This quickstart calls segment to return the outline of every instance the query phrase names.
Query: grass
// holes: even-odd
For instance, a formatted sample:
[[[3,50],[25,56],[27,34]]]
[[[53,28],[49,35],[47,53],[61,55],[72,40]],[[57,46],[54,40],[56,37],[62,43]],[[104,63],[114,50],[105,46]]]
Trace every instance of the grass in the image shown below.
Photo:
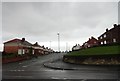
[[[84,49],[82,49],[78,51],[74,51],[67,54],[69,56],[79,56],[92,55],[105,55],[116,54],[120,54],[120,45],[115,45],[113,46],[103,46],[90,48]]]

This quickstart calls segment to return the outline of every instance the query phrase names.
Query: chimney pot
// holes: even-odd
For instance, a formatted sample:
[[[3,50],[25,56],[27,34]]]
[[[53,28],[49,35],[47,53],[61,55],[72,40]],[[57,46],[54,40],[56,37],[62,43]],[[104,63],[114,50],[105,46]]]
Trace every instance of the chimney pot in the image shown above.
[[[25,40],[25,38],[22,38],[22,42],[26,41]]]
[[[112,25],[115,27],[117,27],[117,24]]]
[[[108,28],[107,27],[106,32],[108,32]]]

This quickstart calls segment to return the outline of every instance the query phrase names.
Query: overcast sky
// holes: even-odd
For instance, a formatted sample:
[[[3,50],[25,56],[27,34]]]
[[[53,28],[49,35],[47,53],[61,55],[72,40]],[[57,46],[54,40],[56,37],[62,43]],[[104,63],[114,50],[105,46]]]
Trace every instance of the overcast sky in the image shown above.
[[[60,35],[60,47],[62,51],[68,49],[66,50],[70,50],[72,46],[76,44],[76,43],[81,45],[86,41],[92,36],[93,36],[96,38],[102,34],[103,33],[104,33],[106,28],[110,29],[114,23],[118,23],[118,3],[116,2],[3,2],[2,5],[2,43],[15,38],[19,38],[20,39],[24,37],[28,41],[32,43],[38,42],[41,46],[43,45],[46,47],[50,47],[54,49],[54,50],[58,50],[57,34],[59,31]],[[2,46],[0,49],[1,50],[2,50]],[[67,45],[67,49],[66,47]]]

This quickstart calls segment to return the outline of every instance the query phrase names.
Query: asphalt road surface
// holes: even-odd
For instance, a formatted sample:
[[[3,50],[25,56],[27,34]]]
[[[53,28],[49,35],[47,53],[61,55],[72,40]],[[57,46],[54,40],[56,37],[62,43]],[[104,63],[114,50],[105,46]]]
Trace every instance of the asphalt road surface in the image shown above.
[[[101,67],[89,66],[94,68],[91,70],[88,66],[84,66],[84,67],[88,69],[83,70],[85,69],[77,70],[59,70],[47,68],[43,66],[44,63],[53,61],[59,59],[63,58],[61,57],[66,53],[53,53],[55,54],[44,55],[46,56],[41,56],[37,58],[32,58],[34,59],[19,62],[4,64],[2,66],[2,78],[3,80],[8,79],[9,79],[8,81],[10,81],[11,78],[12,79],[24,79],[35,80],[42,79],[39,81],[43,81],[47,80],[45,81],[52,80],[50,81],[56,80],[56,81],[58,80],[63,81],[61,80],[66,81],[119,81],[120,79],[120,68],[118,67],[117,66],[112,69],[112,68],[109,70],[105,70],[106,68],[107,67],[103,68],[105,67],[100,68]],[[100,70],[94,70],[95,67],[95,69],[99,68]],[[83,68],[83,64],[82,66],[81,64],[81,68]]]

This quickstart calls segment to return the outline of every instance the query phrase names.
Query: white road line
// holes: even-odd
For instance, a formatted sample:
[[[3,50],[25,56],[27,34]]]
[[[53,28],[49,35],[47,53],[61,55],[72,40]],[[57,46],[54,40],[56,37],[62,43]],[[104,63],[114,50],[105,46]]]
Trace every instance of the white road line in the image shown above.
[[[50,77],[53,79],[59,79],[61,78],[54,77]]]
[[[28,67],[26,66],[21,66],[24,67]]]
[[[64,77],[63,79],[65,80],[68,79]]]
[[[15,72],[20,71],[18,72],[22,71],[26,71],[24,70],[9,70],[11,71],[15,71],[13,72],[17,71]]]

